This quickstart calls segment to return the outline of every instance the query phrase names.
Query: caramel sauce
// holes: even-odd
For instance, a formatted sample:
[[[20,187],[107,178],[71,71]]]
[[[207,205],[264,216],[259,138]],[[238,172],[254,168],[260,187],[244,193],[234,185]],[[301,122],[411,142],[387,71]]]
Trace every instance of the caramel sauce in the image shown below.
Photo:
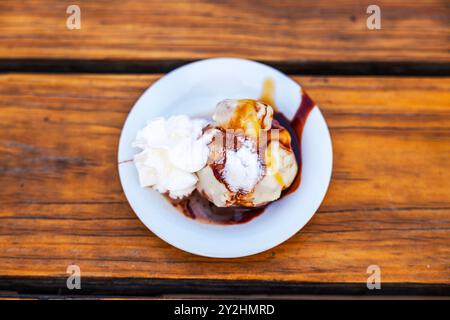
[[[291,142],[291,146],[296,158],[298,169],[297,175],[291,185],[282,192],[280,199],[289,194],[295,191],[300,185],[301,180],[302,164],[302,149],[301,145],[304,126],[308,117],[310,113],[316,105],[312,100],[306,93],[307,92],[302,91],[302,96],[301,103],[294,116],[290,122],[282,113],[278,112],[274,113],[274,118],[283,126],[288,130],[292,138]]]
[[[275,95],[275,86],[274,82],[272,78],[268,78],[264,80],[263,85],[261,96],[260,95],[259,101],[267,104],[273,107],[274,111],[277,112],[278,110],[275,103],[274,99]]]
[[[262,121],[259,121],[258,117],[256,113],[255,108],[256,101],[249,99],[243,99],[238,101],[239,103],[234,112],[232,117],[229,122],[228,129],[241,130],[245,130],[246,134],[248,134],[256,138],[262,127]]]
[[[302,90],[302,96],[301,103],[291,121],[286,118],[282,113],[278,112],[274,100],[275,87],[272,79],[266,79],[263,85],[263,89],[259,101],[270,105],[275,109],[272,127],[281,129],[279,138],[280,146],[288,149],[292,149],[295,155],[298,167],[298,172],[292,184],[282,192],[280,199],[293,192],[300,186],[301,180],[302,164],[301,143],[304,126],[309,115],[315,105],[309,96]],[[241,206],[221,207],[217,207],[204,196],[196,190],[188,197],[178,201],[168,198],[169,201],[180,211],[188,217],[204,223],[227,225],[240,224],[250,221],[264,212],[265,209],[269,204],[259,207],[245,207]],[[244,106],[242,109],[242,115],[245,119],[250,116],[249,108]],[[236,118],[237,124],[242,125],[242,119]],[[219,181],[223,181],[222,177],[219,173],[216,177]],[[251,123],[251,126],[256,127],[261,124]],[[282,184],[282,179],[280,175],[281,181],[277,182]],[[213,170],[215,174],[219,170]]]

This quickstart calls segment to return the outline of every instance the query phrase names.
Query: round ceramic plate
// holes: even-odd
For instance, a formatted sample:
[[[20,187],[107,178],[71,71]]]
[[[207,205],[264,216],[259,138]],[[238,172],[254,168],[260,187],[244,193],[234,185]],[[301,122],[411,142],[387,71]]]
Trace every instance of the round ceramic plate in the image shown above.
[[[326,123],[318,107],[313,108],[304,127],[302,146],[303,164],[301,185],[296,191],[271,204],[262,214],[247,223],[234,225],[214,225],[201,223],[185,216],[177,210],[157,192],[149,188],[140,188],[138,180],[138,174],[133,162],[129,161],[139,150],[131,146],[138,131],[146,125],[147,120],[160,116],[186,114],[193,117],[198,116],[212,115],[217,103],[224,99],[259,98],[265,80],[270,77],[275,83],[275,102],[279,110],[289,118],[293,117],[301,101],[301,90],[299,85],[286,75],[264,64],[246,60],[229,58],[217,58],[190,63],[171,72],[153,84],[139,99],[131,110],[125,123],[120,138],[118,154],[120,180],[125,194],[132,208],[139,218],[152,232],[165,241],[182,250],[202,256],[228,258],[252,255],[269,249],[285,241],[299,231],[312,217],[324,198],[329,184],[332,170],[332,144]]]

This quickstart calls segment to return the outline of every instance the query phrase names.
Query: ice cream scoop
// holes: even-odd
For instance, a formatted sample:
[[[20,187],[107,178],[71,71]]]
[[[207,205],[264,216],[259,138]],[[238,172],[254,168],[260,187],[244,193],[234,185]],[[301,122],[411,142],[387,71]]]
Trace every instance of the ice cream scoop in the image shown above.
[[[198,179],[197,190],[210,201],[219,207],[241,206],[248,207],[257,207],[266,204],[279,198],[283,190],[291,185],[298,171],[296,159],[291,146],[291,138],[289,132],[273,118],[274,111],[270,105],[254,100],[249,99],[235,100],[227,99],[218,104],[213,117],[213,121],[207,128],[213,132],[213,137],[209,146],[208,164],[197,172]]]

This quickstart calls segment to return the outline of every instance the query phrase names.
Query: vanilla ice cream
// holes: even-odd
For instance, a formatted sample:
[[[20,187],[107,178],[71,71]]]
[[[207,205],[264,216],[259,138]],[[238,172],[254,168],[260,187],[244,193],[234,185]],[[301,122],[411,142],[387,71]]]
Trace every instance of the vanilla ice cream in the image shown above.
[[[196,187],[198,179],[195,173],[201,169],[206,165],[209,151],[208,144],[211,140],[211,135],[203,134],[203,129],[207,122],[201,119],[192,119],[183,115],[178,116],[173,116],[167,119],[163,118],[157,118],[149,122],[143,129],[138,132],[135,140],[132,145],[143,150],[134,156],[134,162],[138,172],[141,187],[151,187],[161,193],[166,193],[172,198],[176,199],[188,196]]]
[[[240,206],[253,207],[260,206],[279,198],[283,190],[292,184],[298,170],[296,159],[291,147],[291,138],[289,132],[273,118],[273,108],[266,104],[251,99],[239,100],[228,99],[218,103],[212,122],[208,127],[213,137],[209,146],[209,153],[208,164],[197,172],[199,180],[197,184],[198,191],[218,207]]]

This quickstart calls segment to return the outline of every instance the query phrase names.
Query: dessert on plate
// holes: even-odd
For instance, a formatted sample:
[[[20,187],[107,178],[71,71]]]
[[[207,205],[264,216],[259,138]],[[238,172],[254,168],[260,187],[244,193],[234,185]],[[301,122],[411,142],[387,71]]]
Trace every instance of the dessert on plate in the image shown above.
[[[218,103],[211,119],[192,118],[182,115],[152,119],[137,135],[132,145],[142,150],[133,157],[141,187],[151,187],[165,196],[172,204],[189,217],[205,222],[224,224],[242,223],[250,220],[261,213],[267,205],[280,198],[293,185],[298,186],[301,166],[300,144],[301,130],[305,120],[295,116],[291,123],[271,105],[273,99],[264,99],[259,100],[249,99],[227,99]],[[313,107],[312,102],[310,107],[302,109],[304,114]],[[303,101],[310,101],[305,95]]]
[[[197,172],[198,179],[197,190],[216,206],[221,207],[241,206],[246,207],[258,207],[269,203],[279,198],[282,191],[291,185],[298,171],[297,163],[291,145],[290,133],[273,118],[274,111],[270,105],[252,99],[234,100],[228,99],[219,103],[213,116],[213,122],[208,125],[206,132],[212,135],[212,140],[209,146],[208,164]]]

